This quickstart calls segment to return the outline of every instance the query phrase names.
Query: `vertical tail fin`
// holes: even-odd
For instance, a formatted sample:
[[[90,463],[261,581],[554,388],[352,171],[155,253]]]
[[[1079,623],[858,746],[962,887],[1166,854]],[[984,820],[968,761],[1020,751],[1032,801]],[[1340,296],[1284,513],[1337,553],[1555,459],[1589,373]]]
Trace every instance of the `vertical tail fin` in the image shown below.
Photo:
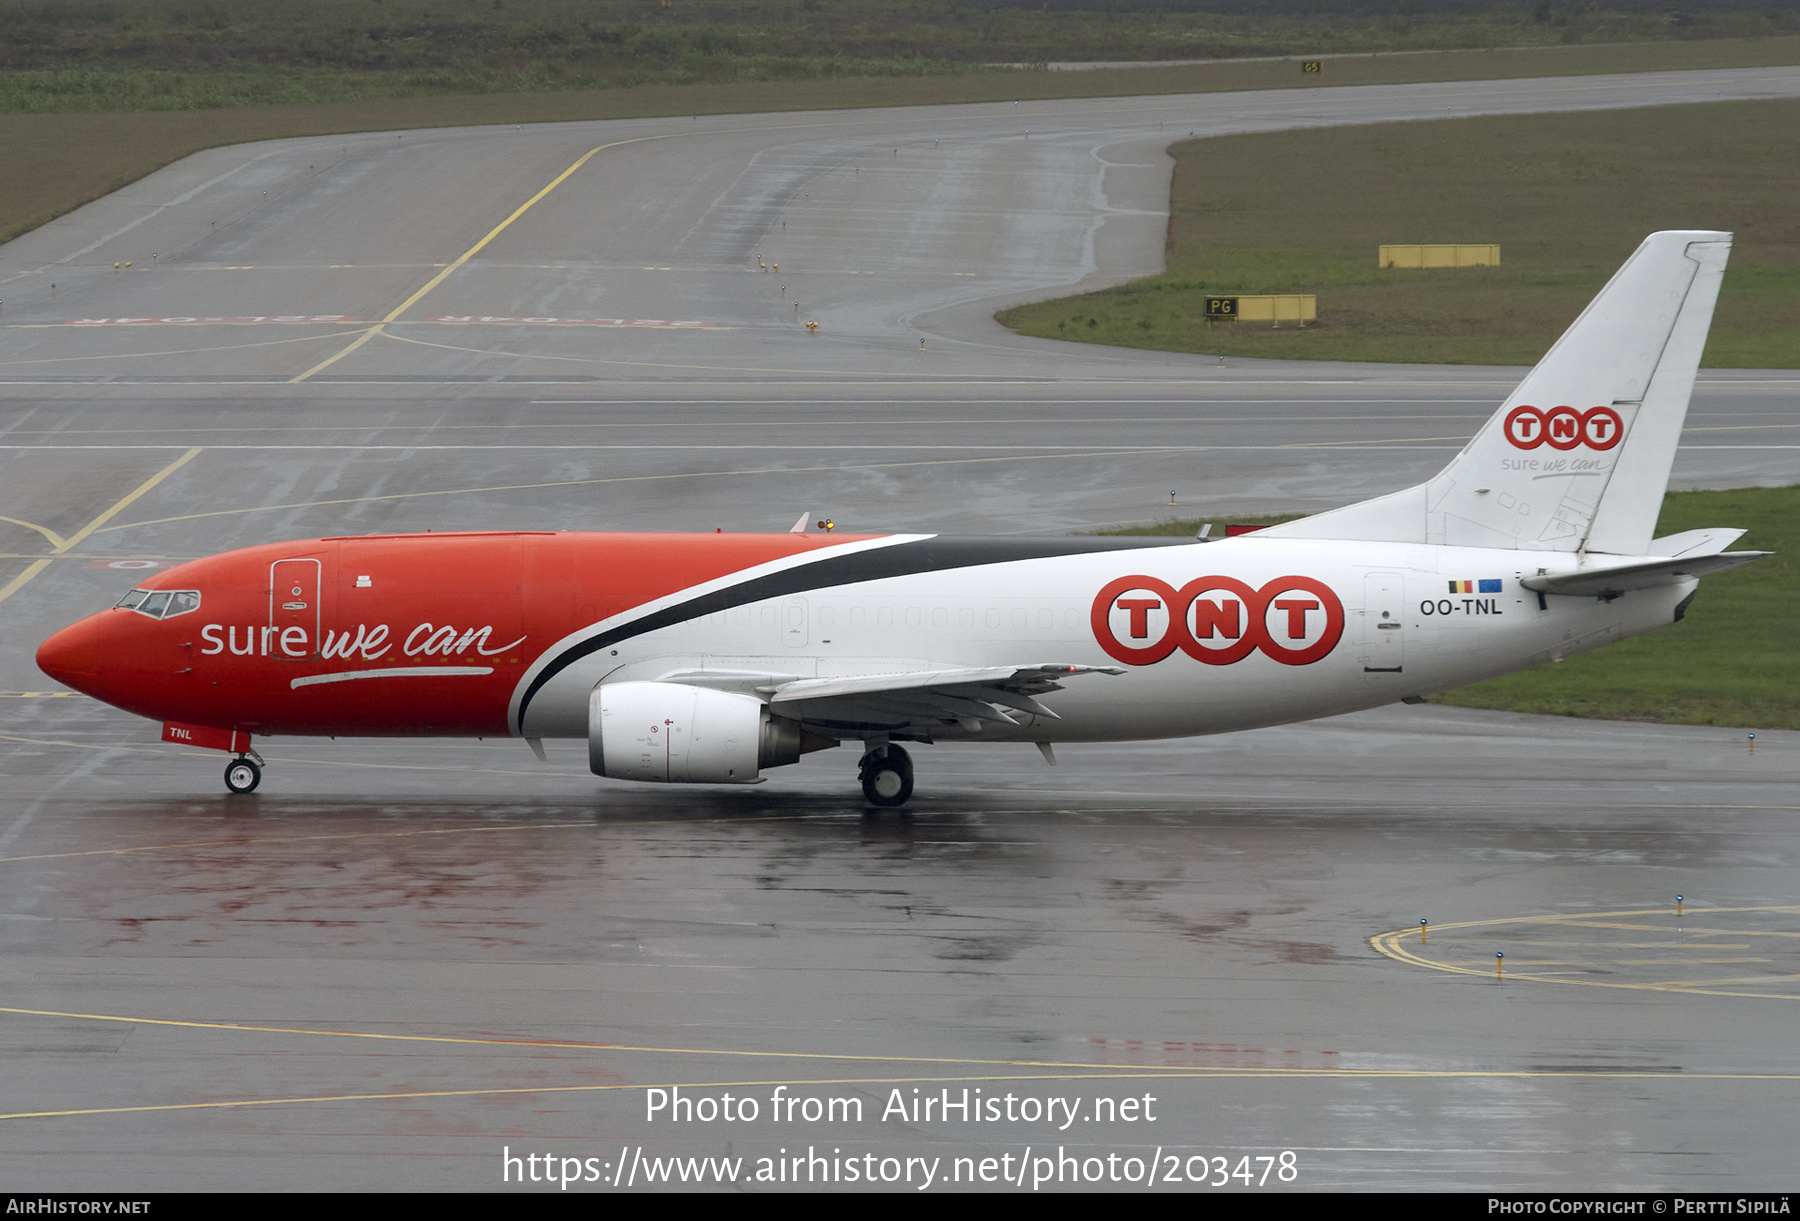
[[[1439,475],[1419,487],[1262,531],[1269,536],[1358,539],[1536,550],[1589,551],[1642,556],[1648,549],[1674,457],[1730,246],[1729,232],[1667,231],[1650,235],[1474,438]]]

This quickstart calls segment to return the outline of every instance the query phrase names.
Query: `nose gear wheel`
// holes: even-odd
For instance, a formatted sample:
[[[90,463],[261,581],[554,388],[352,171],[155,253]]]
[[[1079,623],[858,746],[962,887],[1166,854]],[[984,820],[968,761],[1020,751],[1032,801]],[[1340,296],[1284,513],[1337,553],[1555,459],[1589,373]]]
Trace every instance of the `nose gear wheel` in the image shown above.
[[[248,794],[257,788],[261,779],[261,769],[256,762],[248,758],[241,757],[232,760],[225,769],[224,780],[227,788],[234,794]]]

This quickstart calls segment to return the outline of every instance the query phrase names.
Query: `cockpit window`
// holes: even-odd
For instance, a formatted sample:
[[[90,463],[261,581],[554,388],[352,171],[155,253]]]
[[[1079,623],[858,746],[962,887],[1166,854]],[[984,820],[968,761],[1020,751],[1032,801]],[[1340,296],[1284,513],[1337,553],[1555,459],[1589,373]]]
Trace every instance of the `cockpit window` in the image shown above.
[[[199,591],[149,591],[141,589],[135,589],[127,593],[116,605],[118,608],[131,609],[155,619],[164,619],[191,612],[199,608],[202,599]]]

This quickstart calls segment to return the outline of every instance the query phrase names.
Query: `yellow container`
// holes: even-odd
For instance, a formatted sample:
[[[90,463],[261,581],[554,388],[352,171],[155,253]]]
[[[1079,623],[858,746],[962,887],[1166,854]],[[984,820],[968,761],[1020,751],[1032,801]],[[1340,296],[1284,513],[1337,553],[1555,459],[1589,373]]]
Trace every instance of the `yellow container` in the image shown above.
[[[1496,244],[1393,244],[1378,247],[1378,266],[1382,268],[1421,269],[1487,266],[1498,266],[1500,262],[1500,247]]]
[[[1292,322],[1303,326],[1316,318],[1316,296],[1312,294],[1272,294],[1268,295],[1242,295],[1238,297],[1238,319],[1248,322],[1259,321],[1272,323],[1277,326],[1285,322]]]

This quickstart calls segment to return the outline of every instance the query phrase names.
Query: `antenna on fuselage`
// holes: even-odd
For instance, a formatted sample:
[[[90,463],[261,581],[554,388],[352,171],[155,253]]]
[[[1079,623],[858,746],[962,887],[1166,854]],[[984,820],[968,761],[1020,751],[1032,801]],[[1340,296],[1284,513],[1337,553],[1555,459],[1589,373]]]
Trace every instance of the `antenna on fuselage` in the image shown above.
[[[807,527],[810,516],[810,512],[803,512],[795,524],[788,533],[803,534],[807,533]]]

